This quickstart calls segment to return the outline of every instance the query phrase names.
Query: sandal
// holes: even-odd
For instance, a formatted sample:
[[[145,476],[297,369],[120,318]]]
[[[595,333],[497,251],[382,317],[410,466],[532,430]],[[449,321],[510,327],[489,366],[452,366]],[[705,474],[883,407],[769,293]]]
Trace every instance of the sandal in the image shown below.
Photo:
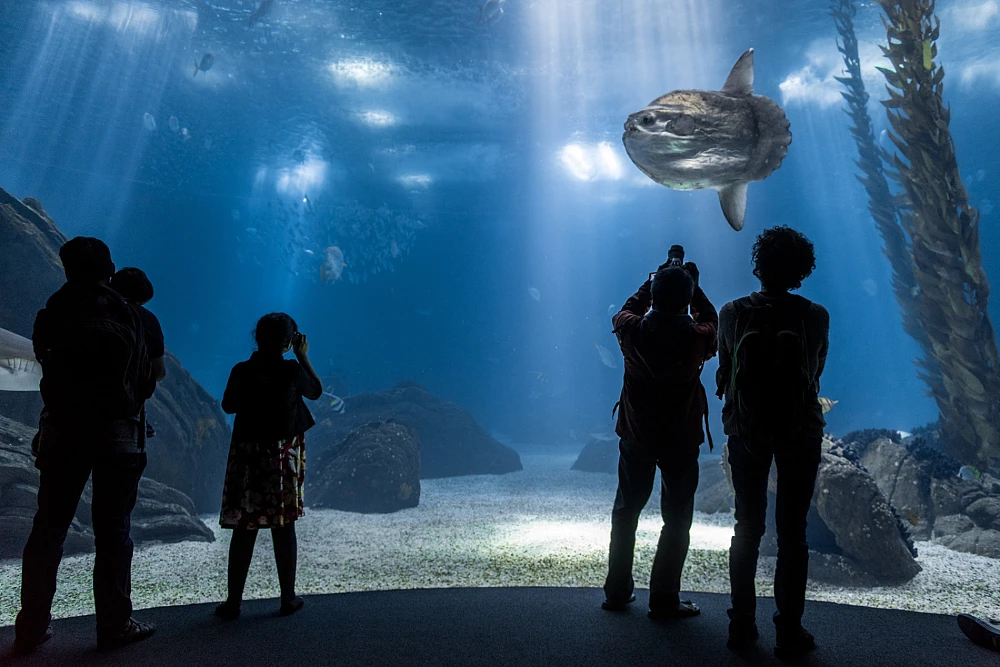
[[[303,598],[297,596],[290,601],[282,601],[279,611],[279,616],[288,616],[294,613],[303,607],[304,603]]]
[[[131,617],[125,629],[118,634],[107,636],[98,635],[98,646],[100,650],[106,650],[120,647],[146,639],[155,633],[155,627],[151,624],[142,623]]]

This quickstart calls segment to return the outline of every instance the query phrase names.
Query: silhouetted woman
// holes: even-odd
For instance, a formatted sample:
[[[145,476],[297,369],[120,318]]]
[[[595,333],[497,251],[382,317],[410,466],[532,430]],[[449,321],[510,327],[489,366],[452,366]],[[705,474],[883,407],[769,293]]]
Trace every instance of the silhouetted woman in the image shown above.
[[[225,413],[236,414],[225,480],[220,523],[223,528],[233,529],[228,565],[228,599],[216,607],[216,615],[229,619],[238,617],[258,529],[267,528],[271,530],[281,592],[280,615],[289,615],[302,607],[303,599],[294,595],[297,548],[294,522],[304,514],[303,487],[305,460],[304,432],[315,423],[302,398],[318,399],[323,387],[307,356],[308,343],[292,318],[285,313],[271,313],[259,319],[254,334],[258,348],[247,361],[236,364],[231,373],[222,403]],[[298,361],[284,358],[284,354],[293,349]]]

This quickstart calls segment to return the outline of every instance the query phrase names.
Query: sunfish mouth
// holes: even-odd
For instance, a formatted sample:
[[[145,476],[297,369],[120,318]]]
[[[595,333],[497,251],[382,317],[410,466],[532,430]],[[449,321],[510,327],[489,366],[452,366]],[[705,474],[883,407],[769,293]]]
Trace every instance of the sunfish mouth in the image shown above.
[[[41,374],[40,364],[35,360],[31,341],[10,331],[0,329],[0,391],[38,391]]]

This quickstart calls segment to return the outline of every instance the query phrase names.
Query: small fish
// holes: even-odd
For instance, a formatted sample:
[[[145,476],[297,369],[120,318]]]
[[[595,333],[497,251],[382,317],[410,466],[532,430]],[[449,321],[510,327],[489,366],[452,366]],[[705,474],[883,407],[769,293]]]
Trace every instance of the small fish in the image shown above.
[[[168,120],[168,126],[171,131],[177,134],[180,130],[180,126],[179,121],[176,116],[170,116]]]
[[[979,479],[981,475],[981,472],[973,466],[969,465],[963,465],[959,470],[957,476],[961,479],[967,481],[975,481]]]
[[[506,0],[488,0],[480,7],[478,23],[479,25],[492,23],[500,19],[504,13],[503,5]]]
[[[202,57],[200,63],[195,60],[195,69],[192,77],[196,76],[199,71],[206,72],[210,70],[214,64],[214,55],[211,53],[205,53]]]
[[[536,301],[540,301],[541,295],[538,289],[534,287],[528,287],[528,293],[532,299]]]
[[[818,401],[822,409],[823,414],[828,413],[839,401],[830,399],[825,397],[819,397]]]
[[[342,415],[346,409],[346,405],[343,399],[329,392],[324,391],[323,394],[331,399],[329,406],[335,412]]]
[[[989,216],[995,209],[994,203],[989,199],[984,199],[980,201],[979,210],[983,216]]]
[[[904,508],[901,512],[903,517],[910,525],[914,527],[918,526],[920,522],[920,518],[918,513],[913,510],[909,508]]]
[[[595,341],[593,344],[597,350],[602,363],[609,368],[616,368],[614,357],[608,349]]]
[[[313,250],[309,249],[305,249],[304,252],[306,254],[311,256],[315,254]]]
[[[254,10],[249,18],[249,27],[253,28],[256,22],[257,22],[271,11],[274,0],[261,0],[260,4]]]
[[[151,132],[156,131],[157,125],[154,117],[149,112],[145,112],[143,116],[143,124],[146,130]]]
[[[335,283],[340,279],[347,265],[342,250],[336,246],[331,246],[326,249],[324,262],[320,269],[320,275],[322,283],[330,282]]]
[[[535,377],[536,381],[542,384],[547,384],[549,380],[547,376],[544,372],[536,371],[529,371],[529,374]]]

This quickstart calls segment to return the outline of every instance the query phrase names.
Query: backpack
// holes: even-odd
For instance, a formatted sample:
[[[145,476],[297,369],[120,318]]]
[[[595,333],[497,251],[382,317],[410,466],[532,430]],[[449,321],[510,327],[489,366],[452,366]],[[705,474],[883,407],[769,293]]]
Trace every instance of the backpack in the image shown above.
[[[155,380],[145,340],[145,330],[136,308],[111,289],[104,289],[89,295],[64,316],[53,346],[47,355],[42,377],[48,390],[45,395],[46,407],[52,414],[70,416],[88,421],[136,418],[155,389]]]
[[[792,434],[800,427],[812,393],[812,380],[808,366],[804,314],[812,303],[804,299],[778,305],[757,302],[751,297],[743,301],[744,308],[737,317],[735,346],[729,386],[732,392],[733,413],[738,434],[744,437],[749,435],[778,437]]]

